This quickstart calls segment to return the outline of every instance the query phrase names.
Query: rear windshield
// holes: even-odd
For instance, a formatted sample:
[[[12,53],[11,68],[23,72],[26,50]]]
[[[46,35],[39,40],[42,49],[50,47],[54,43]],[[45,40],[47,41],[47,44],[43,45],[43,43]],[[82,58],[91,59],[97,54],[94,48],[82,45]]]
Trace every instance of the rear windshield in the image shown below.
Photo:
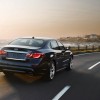
[[[11,42],[10,45],[18,45],[25,46],[38,47],[42,47],[44,44],[44,40],[40,39],[33,39],[27,38],[29,39],[23,38],[19,38],[21,39],[17,39]]]

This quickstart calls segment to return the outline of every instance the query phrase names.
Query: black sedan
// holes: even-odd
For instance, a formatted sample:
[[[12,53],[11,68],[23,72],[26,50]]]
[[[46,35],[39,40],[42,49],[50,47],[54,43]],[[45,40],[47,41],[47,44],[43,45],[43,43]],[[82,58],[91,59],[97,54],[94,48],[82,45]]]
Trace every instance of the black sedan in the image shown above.
[[[0,71],[4,73],[5,75],[9,75],[15,73],[26,73],[34,75],[43,75],[47,77],[47,79],[52,80],[54,77],[56,72],[61,70],[64,69],[71,70],[72,66],[72,63],[73,55],[71,51],[65,48],[63,44],[57,40],[53,39],[43,38],[30,37],[32,38],[20,38],[13,41],[7,45],[1,48],[0,53]]]

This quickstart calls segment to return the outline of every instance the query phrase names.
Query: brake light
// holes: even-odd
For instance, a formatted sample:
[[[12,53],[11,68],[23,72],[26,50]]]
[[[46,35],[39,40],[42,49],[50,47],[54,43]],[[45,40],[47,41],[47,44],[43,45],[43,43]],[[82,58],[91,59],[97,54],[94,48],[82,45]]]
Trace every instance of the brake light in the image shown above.
[[[5,55],[7,53],[3,50],[0,50],[0,55]]]
[[[30,54],[27,54],[27,57],[32,58],[38,59],[39,58],[43,58],[44,56],[44,54],[42,53],[34,53]]]

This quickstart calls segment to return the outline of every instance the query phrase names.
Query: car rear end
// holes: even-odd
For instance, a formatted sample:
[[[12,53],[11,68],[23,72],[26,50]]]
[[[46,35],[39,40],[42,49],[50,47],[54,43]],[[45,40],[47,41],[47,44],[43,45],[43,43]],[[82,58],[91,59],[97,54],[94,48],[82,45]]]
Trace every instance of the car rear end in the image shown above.
[[[13,42],[8,45],[4,47],[0,50],[0,71],[5,72],[11,72],[15,73],[13,72],[23,73],[27,73],[34,74],[32,73],[36,74],[34,73],[38,74],[36,73],[42,73],[42,71],[46,65],[48,63],[44,63],[45,55],[44,53],[40,51],[40,50],[44,44],[44,42],[39,44],[42,44],[38,46],[34,46],[34,44],[32,47],[32,43],[31,44],[30,41],[31,42],[34,40],[32,38],[31,41],[30,40],[31,39],[24,39],[23,42],[24,40],[23,44],[25,42],[25,43],[25,45],[21,44],[21,43],[19,44]],[[20,41],[22,40],[17,40],[17,42]],[[26,43],[28,41],[30,43],[27,43]],[[38,41],[41,42],[43,41]],[[38,42],[37,40],[36,42]],[[36,43],[35,45],[37,45]]]

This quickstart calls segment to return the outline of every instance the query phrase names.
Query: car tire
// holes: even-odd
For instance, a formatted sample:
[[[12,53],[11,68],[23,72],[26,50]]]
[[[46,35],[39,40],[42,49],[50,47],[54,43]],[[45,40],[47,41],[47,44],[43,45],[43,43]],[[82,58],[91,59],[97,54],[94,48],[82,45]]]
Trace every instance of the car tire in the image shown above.
[[[48,69],[47,76],[46,74],[47,78],[45,79],[49,80],[53,80],[54,76],[55,76],[56,68],[54,62],[50,62],[50,67]]]
[[[72,60],[70,60],[70,62],[68,64],[66,70],[67,68],[67,72],[68,71],[72,70],[72,66],[73,66]]]

